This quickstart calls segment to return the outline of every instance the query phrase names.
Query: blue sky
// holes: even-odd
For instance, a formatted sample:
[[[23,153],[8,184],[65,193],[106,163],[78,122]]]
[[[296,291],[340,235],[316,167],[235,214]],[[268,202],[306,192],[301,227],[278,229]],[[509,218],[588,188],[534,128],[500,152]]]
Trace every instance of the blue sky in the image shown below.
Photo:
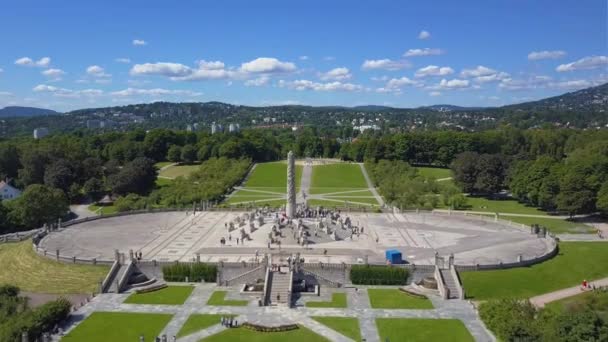
[[[124,1],[13,1],[5,3],[0,14],[0,107],[8,105],[40,106],[62,111],[80,108],[158,101],[216,101],[252,105],[302,104],[351,106],[369,104],[409,107],[442,103],[470,106],[493,106],[537,99],[608,82],[608,1],[357,1],[169,1]]]

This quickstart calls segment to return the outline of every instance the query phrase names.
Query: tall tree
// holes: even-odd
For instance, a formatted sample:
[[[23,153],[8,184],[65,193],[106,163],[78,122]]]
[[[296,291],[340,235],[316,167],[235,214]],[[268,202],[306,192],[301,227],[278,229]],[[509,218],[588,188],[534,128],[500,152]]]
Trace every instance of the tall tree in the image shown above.
[[[27,229],[32,229],[41,227],[45,223],[53,223],[59,218],[67,214],[69,207],[67,198],[63,191],[38,184],[34,184],[27,187],[21,196],[9,203],[11,211],[10,216],[13,221],[21,225]]]

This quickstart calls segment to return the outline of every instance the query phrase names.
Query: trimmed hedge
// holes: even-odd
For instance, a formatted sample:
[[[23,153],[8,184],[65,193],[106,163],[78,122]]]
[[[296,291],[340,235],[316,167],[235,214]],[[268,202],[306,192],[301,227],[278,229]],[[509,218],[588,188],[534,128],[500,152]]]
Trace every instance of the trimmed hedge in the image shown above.
[[[350,272],[350,277],[353,284],[362,285],[405,285],[408,277],[408,270],[400,267],[363,265],[353,265]]]
[[[266,332],[271,333],[291,331],[294,330],[299,329],[299,326],[296,324],[290,324],[271,327],[269,327],[252,323],[248,322],[242,323],[242,327],[255,331],[260,332]]]
[[[217,266],[203,263],[186,264],[180,263],[175,263],[177,264],[163,266],[162,270],[164,279],[165,281],[174,282],[185,282],[186,280],[190,282],[200,282],[204,280],[206,282],[215,282],[217,275]]]

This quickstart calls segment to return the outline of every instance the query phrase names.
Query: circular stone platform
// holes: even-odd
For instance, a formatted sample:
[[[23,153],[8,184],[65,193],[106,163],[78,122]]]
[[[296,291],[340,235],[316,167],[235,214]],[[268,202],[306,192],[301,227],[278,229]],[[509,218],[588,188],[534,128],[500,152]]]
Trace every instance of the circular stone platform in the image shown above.
[[[510,226],[504,222],[495,222],[470,216],[429,213],[380,214],[364,213],[342,213],[350,218],[354,226],[363,227],[364,234],[351,236],[350,231],[343,231],[335,225],[337,241],[321,231],[318,237],[312,238],[307,248],[298,245],[290,228],[282,228],[281,253],[300,252],[307,262],[335,262],[360,263],[367,255],[369,262],[384,262],[384,252],[388,249],[399,249],[408,262],[419,264],[433,264],[436,251],[441,256],[455,255],[455,263],[459,265],[483,265],[516,262],[519,255],[525,260],[545,255],[553,249],[554,243],[551,239],[539,238],[524,228]],[[86,259],[96,259],[113,260],[115,248],[126,254],[131,250],[143,253],[143,260],[172,261],[176,260],[187,261],[193,260],[198,252],[202,261],[252,261],[257,251],[261,255],[268,252],[268,236],[274,224],[271,217],[266,218],[263,225],[250,234],[252,240],[236,243],[237,231],[228,232],[225,225],[244,212],[232,212],[212,211],[193,214],[184,212],[152,213],[103,218],[70,226],[60,231],[51,233],[40,242],[39,246],[53,256],[58,249],[61,255]],[[315,219],[305,219],[305,224],[311,227]],[[272,245],[272,253],[280,252],[278,245]],[[227,241],[223,247],[219,242],[223,237]]]

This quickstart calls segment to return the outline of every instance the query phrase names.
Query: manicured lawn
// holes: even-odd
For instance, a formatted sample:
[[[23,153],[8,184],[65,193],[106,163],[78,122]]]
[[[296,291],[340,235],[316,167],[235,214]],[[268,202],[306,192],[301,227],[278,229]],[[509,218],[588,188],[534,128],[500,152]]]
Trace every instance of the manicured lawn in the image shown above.
[[[245,186],[247,188],[265,188],[270,187],[279,189],[281,193],[285,193],[287,184],[287,165],[285,161],[281,162],[261,163],[257,164],[251,175],[247,180]],[[301,182],[302,169],[302,165],[296,165],[296,185],[298,188]]]
[[[214,291],[211,296],[207,302],[207,305],[226,306],[247,306],[248,302],[247,300],[225,300],[225,297],[227,293],[227,291]]]
[[[341,200],[337,202],[336,201],[332,201],[322,200],[313,199],[311,200],[307,200],[307,202],[308,206],[312,207],[321,206],[325,208],[337,208],[335,207],[343,208],[345,205],[344,201]],[[349,203],[349,207],[364,207],[370,209],[368,210],[373,210],[373,206],[371,205],[353,203]]]
[[[124,303],[129,304],[153,304],[176,305],[183,305],[192,292],[194,288],[193,286],[169,286],[167,287],[156,291],[139,294],[135,292],[127,298]]]
[[[272,333],[266,332],[259,332],[250,330],[243,328],[234,328],[225,330],[217,334],[208,337],[198,342],[241,342],[245,341],[250,342],[283,342],[287,341],[292,342],[328,342],[327,339],[302,326],[300,328],[286,332],[276,332]]]
[[[346,293],[332,293],[332,300],[327,302],[319,301],[312,301],[306,302],[306,307],[329,308],[347,308],[347,298]]]
[[[74,265],[61,263],[38,255],[33,251],[31,239],[21,242],[0,244],[0,284],[9,284],[16,285],[23,291],[58,294],[80,294],[85,293],[89,294],[99,290],[99,284],[104,278],[109,270],[107,266]]]
[[[373,196],[373,194],[366,187],[366,189],[344,188],[332,188],[332,192],[328,193],[324,193],[324,195],[329,196],[341,196],[345,197],[352,196]]]
[[[377,318],[376,322],[381,341],[402,341],[423,342],[432,341],[471,342],[475,341],[471,334],[465,326],[460,320],[452,319],[413,319],[391,318]]]
[[[552,232],[557,234],[564,233],[590,233],[596,231],[593,227],[585,224],[573,222],[561,219],[547,218],[518,217],[512,216],[502,216],[502,220],[507,220],[527,225],[538,224],[546,227]]]
[[[585,279],[592,280],[608,277],[608,242],[561,242],[559,246],[560,254],[548,261],[528,267],[500,270],[461,272],[460,274],[467,298],[479,300],[502,298],[527,298],[560,289],[575,286]]]
[[[165,169],[159,173],[160,175],[161,176],[169,178],[186,177],[196,170],[201,166],[199,165],[196,164],[192,165],[177,165],[169,167]]]
[[[446,168],[421,167],[419,167],[415,168],[418,170],[418,174],[425,177],[432,177],[436,179],[440,179],[452,177],[452,173],[450,169]]]
[[[209,314],[192,314],[184,324],[176,337],[182,337],[207,328],[216,324],[220,324],[221,320],[221,317],[235,317],[235,315]]]
[[[311,318],[352,339],[355,341],[361,341],[361,336],[360,331],[359,322],[357,318],[349,317],[335,317],[319,316],[311,317]]]
[[[325,198],[329,199],[333,199],[338,200],[344,202],[352,202],[350,203],[356,205],[359,203],[364,203],[369,204],[378,205],[378,203],[375,197],[338,197],[328,196]]]
[[[63,342],[105,342],[109,341],[116,342],[128,342],[139,341],[139,336],[143,334],[146,341],[151,341],[159,334],[172,318],[172,315],[164,314],[125,313],[105,312],[95,312],[90,316],[67,335],[60,340]]]
[[[97,214],[104,215],[117,213],[117,208],[113,205],[100,206],[96,205],[89,205],[88,210]]]
[[[371,307],[379,309],[434,309],[431,301],[425,298],[420,298],[406,293],[397,289],[368,289],[368,293],[370,301]]]
[[[314,166],[312,170],[311,189],[311,193],[319,194],[340,191],[335,189],[356,188],[363,189],[367,188],[367,184],[358,164],[346,164],[338,163],[336,164]]]
[[[467,206],[466,210],[496,213],[509,213],[524,214],[543,215],[547,215],[547,213],[536,208],[526,206],[514,200],[492,200],[481,197],[467,197]]]
[[[286,201],[285,199],[261,200],[262,198],[255,199],[250,197],[248,198],[243,198],[241,197],[224,203],[225,207],[236,206],[240,206],[244,207],[250,204],[253,206],[253,201],[255,201],[255,207],[263,207],[267,205],[273,208],[277,208],[285,205]],[[238,203],[243,202],[245,203]]]
[[[161,169],[163,167],[173,164],[173,162],[167,161],[163,162],[159,162],[154,165],[157,169]]]

